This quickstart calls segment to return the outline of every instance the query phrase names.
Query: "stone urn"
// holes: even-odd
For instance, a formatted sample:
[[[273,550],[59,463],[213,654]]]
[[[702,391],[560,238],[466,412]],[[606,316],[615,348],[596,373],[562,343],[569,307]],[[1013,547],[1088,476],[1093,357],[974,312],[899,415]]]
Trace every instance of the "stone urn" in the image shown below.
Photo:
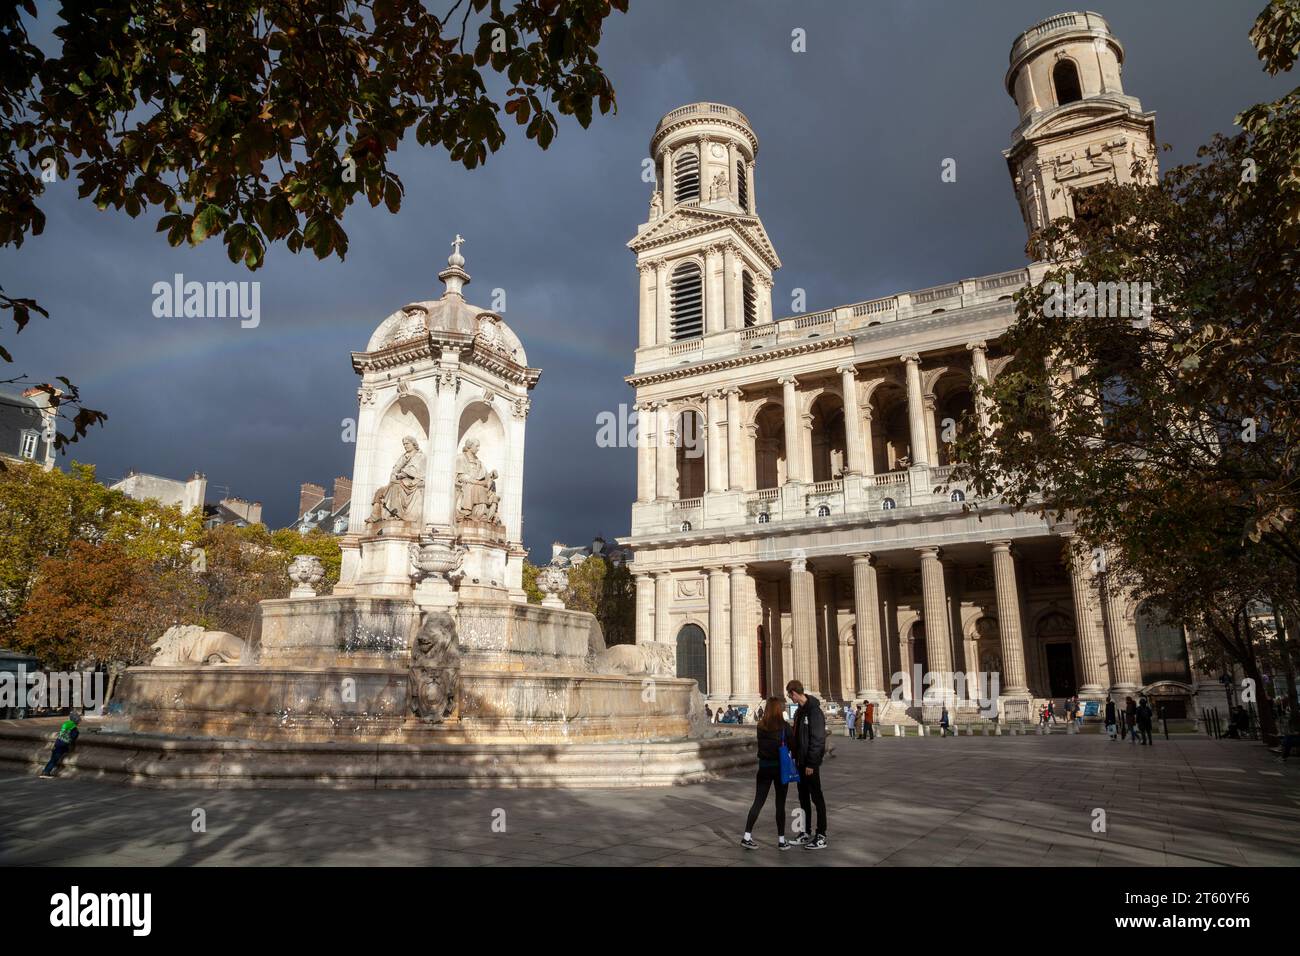
[[[466,556],[466,549],[455,545],[447,538],[426,538],[410,545],[409,552],[411,566],[410,577],[416,584],[414,600],[420,607],[450,609],[456,605],[457,601],[454,585],[462,575],[461,569]]]
[[[566,607],[559,595],[568,585],[568,572],[562,567],[553,564],[541,569],[536,577],[537,585],[544,595],[542,606],[550,608],[562,609]]]
[[[412,568],[410,573],[413,580],[420,581],[432,577],[450,581],[463,563],[465,556],[465,550],[454,546],[449,541],[425,539],[409,548]]]
[[[319,558],[313,555],[299,555],[293,559],[288,569],[288,574],[294,585],[290,592],[290,598],[302,598],[313,597],[317,595],[316,586],[323,580],[325,573],[323,566]]]

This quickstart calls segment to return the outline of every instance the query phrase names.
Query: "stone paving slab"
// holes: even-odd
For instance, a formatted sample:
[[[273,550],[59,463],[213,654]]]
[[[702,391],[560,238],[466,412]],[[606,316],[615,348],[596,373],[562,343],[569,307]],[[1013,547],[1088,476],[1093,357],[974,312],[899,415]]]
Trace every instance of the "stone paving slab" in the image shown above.
[[[831,847],[823,851],[775,850],[774,797],[770,796],[754,832],[761,849],[747,852],[737,844],[754,788],[752,773],[685,787],[626,790],[288,791],[147,790],[87,779],[44,780],[0,772],[0,864],[46,866],[252,865],[591,866],[1294,866],[1300,863],[1300,764],[1283,765],[1259,744],[1182,736],[1144,748],[1091,735],[835,740],[824,770]],[[1106,810],[1107,831],[1095,834],[1091,829],[1094,809]],[[191,830],[196,808],[206,813],[206,833]],[[786,812],[799,805],[791,786]]]

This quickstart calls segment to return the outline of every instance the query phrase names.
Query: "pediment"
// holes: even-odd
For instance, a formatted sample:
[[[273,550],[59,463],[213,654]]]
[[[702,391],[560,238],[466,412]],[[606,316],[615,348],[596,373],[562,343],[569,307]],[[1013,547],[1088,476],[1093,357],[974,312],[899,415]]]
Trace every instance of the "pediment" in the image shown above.
[[[1120,102],[1092,99],[1071,104],[1067,107],[1053,111],[1041,120],[1024,129],[1021,137],[1026,140],[1055,136],[1104,123],[1120,121],[1137,121],[1144,116]]]
[[[652,224],[629,242],[627,247],[639,254],[684,238],[703,237],[722,229],[728,230],[741,240],[772,269],[780,268],[780,260],[760,220],[756,217],[692,206],[678,207]]]

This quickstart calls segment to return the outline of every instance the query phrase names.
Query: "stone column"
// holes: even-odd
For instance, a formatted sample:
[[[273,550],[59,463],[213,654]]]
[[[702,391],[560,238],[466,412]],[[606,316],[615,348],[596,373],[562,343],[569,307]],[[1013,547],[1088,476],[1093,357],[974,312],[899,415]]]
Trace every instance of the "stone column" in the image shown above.
[[[727,628],[725,608],[726,590],[726,573],[721,566],[710,566],[705,569],[708,577],[709,655],[708,660],[709,690],[708,697],[715,700],[725,700],[731,695],[731,639]]]
[[[656,420],[656,495],[659,500],[669,500],[675,497],[676,489],[676,439],[674,427],[672,406],[662,402],[656,402],[654,411]]]
[[[801,416],[798,411],[797,379],[792,376],[787,376],[778,380],[783,387],[783,403],[786,474],[786,482],[803,481],[802,467],[803,459]]]
[[[1097,630],[1093,615],[1095,583],[1087,558],[1078,554],[1074,546],[1075,540],[1071,534],[1065,537],[1072,588],[1076,628],[1083,673],[1078,696],[1099,699],[1104,696],[1104,689],[1109,683],[1106,677],[1106,656],[1103,641]]]
[[[928,440],[924,422],[924,415],[919,366],[920,358],[918,354],[913,353],[902,357],[906,367],[907,398],[910,432],[911,456],[911,464],[928,464]],[[927,646],[928,644],[928,626],[927,628]]]
[[[737,166],[737,148],[734,142],[728,142],[727,146],[728,152],[728,171],[727,176],[729,188],[729,196],[733,202],[738,202],[738,177],[736,172]]]
[[[826,570],[814,570],[814,602],[816,610],[817,630],[816,654],[819,667],[818,684],[827,695],[838,693],[839,664],[837,649],[837,635],[830,616],[836,604],[834,575]]]
[[[666,571],[654,572],[655,590],[654,594],[655,606],[654,625],[655,641],[675,646],[675,637],[672,633],[670,611],[672,600],[672,589],[673,577],[671,572]]]
[[[669,329],[670,320],[669,315],[670,299],[668,262],[660,260],[655,263],[656,273],[655,319],[654,335],[644,344],[651,345],[666,343],[670,340]]]
[[[732,698],[742,703],[751,702],[758,697],[758,661],[755,635],[750,632],[750,623],[747,567],[743,565],[728,566],[730,581],[731,619],[730,624],[732,674],[731,678]]]
[[[769,323],[773,321],[772,299],[771,295],[773,284],[771,278],[763,276],[754,276],[755,280],[761,290],[758,294],[758,314],[756,318],[756,324]]]
[[[923,618],[925,623],[926,643],[929,670],[933,673],[942,675],[934,686],[936,691],[951,692],[952,663],[949,654],[950,639],[948,621],[948,611],[944,582],[944,572],[937,547],[923,547],[918,549],[920,555],[923,598]]]
[[[854,597],[857,682],[857,697],[877,701],[885,697],[880,684],[883,672],[880,659],[881,637],[879,630],[879,615],[880,611],[876,571],[869,553],[850,554],[853,562],[853,591]]]
[[[656,474],[656,434],[653,430],[655,423],[655,412],[653,404],[644,402],[636,404],[637,420],[637,472],[638,502],[651,502],[655,499]]]
[[[862,424],[858,406],[856,382],[856,368],[851,364],[838,366],[837,371],[841,377],[842,400],[845,425],[847,461],[845,473],[868,474],[863,447]]]
[[[722,451],[722,433],[721,429],[722,407],[722,395],[718,390],[706,392],[708,422],[707,423],[707,490],[711,493],[722,492],[725,488]]]
[[[744,485],[741,430],[740,389],[732,387],[725,389],[727,416],[727,462],[728,488],[733,491],[743,490]]]
[[[663,152],[663,160],[664,182],[663,188],[664,200],[664,214],[666,215],[673,210],[676,204],[675,195],[675,181],[673,165],[673,148],[665,148]]]
[[[875,473],[874,457],[873,426],[873,411],[870,404],[861,408],[861,432],[863,440],[863,475],[871,475]]]
[[[982,340],[967,344],[967,348],[971,353],[972,375],[975,380],[982,380],[986,386],[989,381],[989,369],[987,361],[987,343]],[[979,425],[982,433],[987,434],[989,429],[989,403],[986,398],[978,397],[976,403],[976,408]]]
[[[932,465],[938,465],[941,459],[939,455],[935,413],[936,407],[936,396],[932,393],[924,395],[922,400],[925,430],[927,443],[928,463]]]
[[[1126,695],[1136,695],[1141,685],[1141,678],[1135,627],[1128,622],[1124,613],[1124,592],[1113,580],[1111,571],[1102,575],[1106,635],[1112,680],[1109,690],[1113,698],[1121,698]]]
[[[746,164],[747,168],[748,181],[749,215],[757,215],[757,206],[755,184],[756,156],[751,161]]]
[[[706,335],[721,331],[725,328],[722,298],[721,295],[723,282],[719,282],[715,275],[717,271],[721,251],[718,243],[707,246],[704,252],[705,269],[703,274],[704,320],[704,331]]]
[[[653,262],[639,262],[637,268],[639,276],[639,346],[644,347],[654,343],[653,327],[656,315],[654,299],[654,276],[655,266]]]
[[[636,643],[641,644],[654,641],[655,583],[649,572],[633,572],[635,585],[636,617],[635,625]]]
[[[739,292],[736,282],[736,247],[730,243],[726,243],[722,246],[723,252],[723,280],[724,320],[720,328],[731,329],[742,328],[743,322],[739,299]]]
[[[793,672],[790,676],[801,681],[810,694],[818,684],[818,663],[816,653],[816,614],[813,573],[808,569],[806,558],[797,557],[791,560],[791,613],[793,637]]]
[[[1018,698],[1030,696],[1026,678],[1023,632],[1015,566],[1011,551],[1011,543],[1008,539],[991,542],[999,628],[1000,644],[1004,672],[1000,679],[1006,682],[1001,694]]]

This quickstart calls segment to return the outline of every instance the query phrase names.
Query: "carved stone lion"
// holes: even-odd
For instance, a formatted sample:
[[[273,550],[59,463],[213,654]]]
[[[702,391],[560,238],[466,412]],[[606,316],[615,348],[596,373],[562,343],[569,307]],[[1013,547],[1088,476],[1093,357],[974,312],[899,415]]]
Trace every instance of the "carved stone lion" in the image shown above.
[[[197,625],[175,625],[167,630],[151,647],[155,654],[150,666],[177,666],[193,664],[239,664],[246,654],[245,641],[225,631],[209,631]]]
[[[414,715],[429,723],[439,723],[454,714],[457,704],[459,680],[459,654],[457,628],[454,620],[447,612],[438,611],[425,614],[415,640],[408,678],[409,706]]]
[[[640,644],[616,644],[595,655],[595,667],[597,673],[632,676],[675,677],[676,661],[672,645],[651,642]]]

